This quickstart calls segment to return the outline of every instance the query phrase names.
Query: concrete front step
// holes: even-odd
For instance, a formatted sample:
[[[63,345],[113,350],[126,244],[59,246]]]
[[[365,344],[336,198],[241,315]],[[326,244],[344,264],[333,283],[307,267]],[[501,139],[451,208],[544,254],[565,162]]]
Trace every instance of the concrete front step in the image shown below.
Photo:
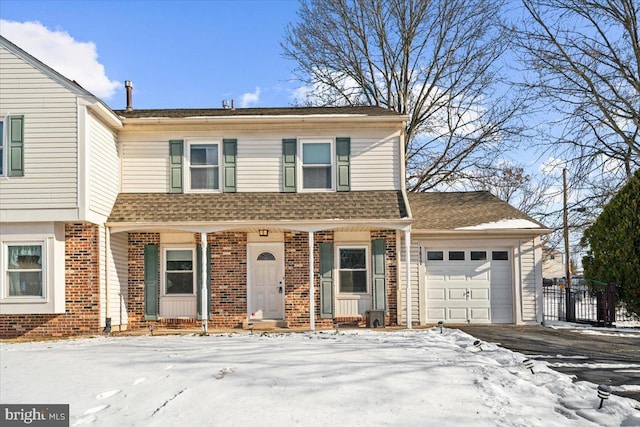
[[[287,321],[281,320],[247,320],[245,319],[242,324],[243,329],[248,330],[271,330],[281,328],[288,328],[289,326]]]

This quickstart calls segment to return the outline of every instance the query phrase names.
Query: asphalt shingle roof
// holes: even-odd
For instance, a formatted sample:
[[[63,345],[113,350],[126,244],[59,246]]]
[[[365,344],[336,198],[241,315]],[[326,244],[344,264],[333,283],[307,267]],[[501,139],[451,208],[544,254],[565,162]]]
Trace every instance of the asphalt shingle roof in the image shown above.
[[[400,191],[354,191],[350,192],[306,193],[276,193],[254,192],[199,194],[133,193],[122,193],[118,196],[108,222],[113,223],[160,223],[242,221],[298,221],[321,220],[399,220],[407,216],[407,211]]]
[[[438,192],[408,193],[408,199],[414,219],[412,229],[449,230],[495,222],[506,219],[522,219],[530,221],[542,228],[546,227],[524,213],[486,191],[478,191],[476,192]]]
[[[114,110],[117,115],[127,118],[176,118],[199,117],[223,117],[246,116],[275,116],[298,115],[354,115],[377,116],[400,116],[397,112],[380,107],[370,106],[349,106],[347,107],[293,107],[271,108],[246,108],[226,109],[222,108],[196,109],[135,109],[131,111],[123,110]]]

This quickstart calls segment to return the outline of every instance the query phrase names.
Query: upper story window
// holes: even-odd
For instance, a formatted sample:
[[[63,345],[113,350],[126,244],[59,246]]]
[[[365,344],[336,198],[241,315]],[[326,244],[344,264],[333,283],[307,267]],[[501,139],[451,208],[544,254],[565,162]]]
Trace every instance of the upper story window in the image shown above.
[[[332,141],[328,140],[301,140],[302,163],[302,190],[329,190],[333,189],[333,184]]]
[[[188,146],[188,180],[189,190],[198,191],[220,191],[220,144],[216,143],[200,142],[191,142]]]
[[[43,280],[44,263],[43,262],[44,248],[43,242],[22,242],[20,243],[6,243],[5,247],[6,259],[6,268],[4,272],[8,289],[5,290],[7,297],[44,297],[44,290],[45,288]]]

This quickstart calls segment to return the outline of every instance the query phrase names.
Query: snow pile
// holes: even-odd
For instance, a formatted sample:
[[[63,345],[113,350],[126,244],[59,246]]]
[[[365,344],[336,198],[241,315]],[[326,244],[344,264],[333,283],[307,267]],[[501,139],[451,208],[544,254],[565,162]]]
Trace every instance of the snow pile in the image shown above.
[[[484,342],[480,348],[473,345],[474,338],[458,330],[444,329],[443,333],[434,328],[429,330],[390,332],[362,331],[274,334],[228,334],[205,337],[190,335],[179,336],[98,338],[67,341],[1,344],[0,401],[4,403],[70,403],[71,425],[120,426],[165,426],[188,425],[217,426],[334,426],[381,425],[407,426],[420,425],[461,426],[636,426],[640,425],[640,402],[612,395],[600,411],[595,384],[585,382],[572,383],[571,377],[551,370],[545,361],[535,359],[532,373],[523,364],[524,356]]]

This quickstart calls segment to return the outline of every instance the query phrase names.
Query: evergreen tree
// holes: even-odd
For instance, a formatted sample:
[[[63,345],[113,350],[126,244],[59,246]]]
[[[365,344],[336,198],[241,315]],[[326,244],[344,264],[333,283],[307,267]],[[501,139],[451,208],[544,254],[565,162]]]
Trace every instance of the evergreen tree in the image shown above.
[[[604,208],[597,220],[586,230],[580,244],[588,248],[587,254],[583,259],[583,264],[585,277],[609,283],[615,283],[618,300],[624,303],[630,312],[640,314],[640,170],[638,170],[627,183],[611,200]]]

